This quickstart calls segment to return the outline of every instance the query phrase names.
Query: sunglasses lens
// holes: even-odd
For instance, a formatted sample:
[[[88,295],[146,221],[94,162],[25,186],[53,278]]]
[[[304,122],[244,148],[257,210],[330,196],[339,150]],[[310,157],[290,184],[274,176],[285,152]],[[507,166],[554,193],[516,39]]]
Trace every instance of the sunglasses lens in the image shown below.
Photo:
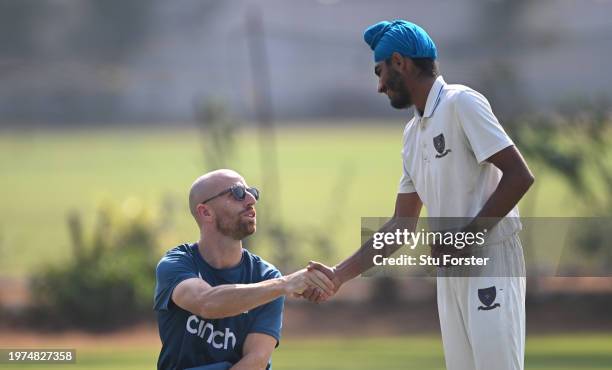
[[[259,199],[259,191],[255,188],[245,188],[242,186],[235,186],[231,188],[231,191],[233,196],[236,200],[241,201],[245,199],[247,191],[249,193],[257,200]]]
[[[256,200],[259,200],[259,196],[260,196],[259,190],[253,187],[246,189]]]
[[[238,201],[244,200],[246,193],[245,188],[240,186],[235,186],[231,188],[231,190],[232,194],[236,200],[240,200]]]

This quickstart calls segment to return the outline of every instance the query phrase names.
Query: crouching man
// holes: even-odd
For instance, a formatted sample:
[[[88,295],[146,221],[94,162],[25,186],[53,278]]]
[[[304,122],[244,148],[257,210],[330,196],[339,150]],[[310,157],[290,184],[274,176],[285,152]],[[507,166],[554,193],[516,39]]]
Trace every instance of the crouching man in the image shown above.
[[[167,252],[157,265],[154,306],[157,316],[162,347],[157,366],[159,370],[271,369],[271,353],[279,343],[282,320],[284,297],[288,295],[299,295],[307,288],[318,288],[330,295],[334,285],[322,272],[303,270],[284,276],[273,266],[242,247],[242,240],[256,231],[256,204],[260,194],[256,188],[249,187],[242,176],[231,170],[217,170],[199,177],[192,185],[189,196],[190,210],[199,228],[200,234],[198,242],[181,245]]]

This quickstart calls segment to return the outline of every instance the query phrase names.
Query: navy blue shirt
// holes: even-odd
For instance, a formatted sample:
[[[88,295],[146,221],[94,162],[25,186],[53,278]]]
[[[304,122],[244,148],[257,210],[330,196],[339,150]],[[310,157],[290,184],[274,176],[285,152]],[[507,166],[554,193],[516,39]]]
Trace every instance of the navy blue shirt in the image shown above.
[[[197,243],[181,245],[167,252],[157,265],[154,307],[158,317],[158,324],[162,347],[157,366],[159,370],[181,370],[193,367],[221,362],[237,363],[242,356],[242,349],[248,333],[261,333],[269,335],[280,341],[284,296],[237,316],[218,319],[209,319],[198,316],[177,306],[171,299],[174,288],[182,281],[191,278],[201,278],[213,287],[225,284],[249,284],[280,277],[280,273],[274,266],[244,249],[241,262],[235,267],[226,269],[216,269],[209,265],[200,255]],[[267,369],[271,369],[270,362]]]

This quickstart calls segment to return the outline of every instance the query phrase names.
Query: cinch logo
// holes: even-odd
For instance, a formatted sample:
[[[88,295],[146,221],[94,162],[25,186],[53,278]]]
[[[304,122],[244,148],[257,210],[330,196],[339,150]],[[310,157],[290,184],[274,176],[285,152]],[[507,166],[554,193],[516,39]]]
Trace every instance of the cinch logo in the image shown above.
[[[225,328],[225,333],[221,331],[215,331],[213,325],[202,319],[199,319],[196,315],[192,315],[187,319],[186,326],[186,330],[191,334],[199,336],[200,338],[204,338],[209,329],[209,334],[206,340],[207,343],[212,344],[213,348],[227,350],[230,339],[231,339],[231,348],[234,349],[236,342],[236,338],[233,332],[229,328]]]

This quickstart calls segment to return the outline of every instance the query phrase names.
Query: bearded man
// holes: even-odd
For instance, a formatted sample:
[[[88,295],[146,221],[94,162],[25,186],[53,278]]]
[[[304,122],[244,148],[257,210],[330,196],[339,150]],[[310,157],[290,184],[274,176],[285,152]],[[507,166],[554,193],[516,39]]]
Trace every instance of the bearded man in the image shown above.
[[[261,194],[256,188],[248,186],[244,178],[235,171],[224,169],[207,173],[195,180],[189,194],[189,208],[199,228],[199,241],[183,244],[167,252],[157,265],[154,305],[157,315],[162,347],[157,366],[159,370],[271,369],[271,353],[279,344],[285,295],[300,295],[307,288],[316,289],[332,294],[333,284],[322,272],[303,269],[285,277],[272,265],[242,247],[242,240],[256,231],[256,213],[255,206]]]

